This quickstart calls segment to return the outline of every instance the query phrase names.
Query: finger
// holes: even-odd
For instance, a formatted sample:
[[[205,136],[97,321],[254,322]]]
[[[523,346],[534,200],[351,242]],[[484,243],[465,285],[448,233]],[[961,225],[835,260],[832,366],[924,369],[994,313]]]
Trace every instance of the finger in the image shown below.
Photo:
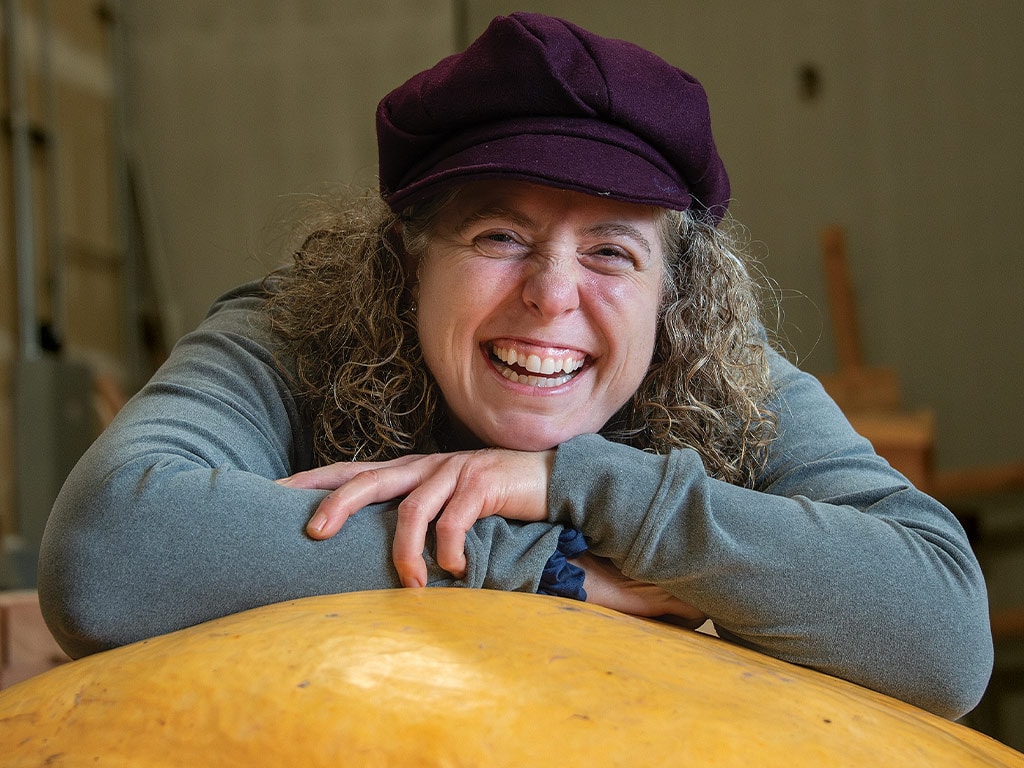
[[[465,575],[466,569],[465,547],[467,534],[477,520],[496,514],[504,515],[512,510],[512,518],[529,519],[529,504],[519,508],[521,502],[517,502],[515,509],[509,510],[507,501],[518,493],[509,492],[508,466],[508,453],[487,452],[475,455],[476,462],[467,461],[461,465],[457,482],[448,501],[436,522],[436,555],[439,565],[461,578]],[[518,464],[513,464],[512,486],[519,486],[527,473],[520,470]],[[545,507],[545,499],[538,504],[542,515]],[[500,457],[497,466],[494,457]],[[515,458],[523,457],[516,453]]]
[[[427,568],[423,553],[429,519],[416,513],[404,514],[400,504],[398,522],[392,548],[393,561],[403,587],[425,587],[427,583]]]
[[[329,467],[323,467],[298,473],[275,481],[277,484],[292,488],[308,490],[332,490],[345,483],[360,472],[365,471],[365,467],[353,465],[349,465],[342,468],[335,465]]]
[[[296,473],[292,475],[275,481],[276,483],[289,487],[310,490],[333,490],[348,482],[359,474],[368,470],[405,465],[422,457],[417,455],[410,455],[386,462],[339,462]]]
[[[392,550],[393,560],[403,586],[425,586],[427,579],[426,565],[423,556],[429,524],[437,517],[451,496],[457,476],[444,472],[435,472],[427,477],[401,501],[397,509],[398,515]],[[447,569],[439,560],[439,565]]]
[[[325,539],[335,535],[349,517],[364,507],[371,504],[396,499],[406,494],[418,485],[422,478],[423,469],[411,464],[406,465],[386,466],[374,469],[366,469],[336,489],[323,500],[307,524],[307,534],[316,539]]]
[[[460,488],[452,497],[437,520],[435,527],[436,541],[436,558],[439,565],[459,578],[464,578],[467,566],[465,554],[466,536],[476,521],[491,514],[486,504],[477,493],[467,491]]]

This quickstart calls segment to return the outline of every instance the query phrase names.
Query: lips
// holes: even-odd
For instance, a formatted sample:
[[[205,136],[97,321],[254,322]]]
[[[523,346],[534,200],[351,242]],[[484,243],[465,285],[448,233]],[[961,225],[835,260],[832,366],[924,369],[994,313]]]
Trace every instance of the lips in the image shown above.
[[[556,353],[542,352],[504,341],[500,341],[489,344],[490,358],[499,372],[511,382],[542,388],[557,387],[570,381],[585,365],[587,358],[586,354],[581,352],[563,351]]]

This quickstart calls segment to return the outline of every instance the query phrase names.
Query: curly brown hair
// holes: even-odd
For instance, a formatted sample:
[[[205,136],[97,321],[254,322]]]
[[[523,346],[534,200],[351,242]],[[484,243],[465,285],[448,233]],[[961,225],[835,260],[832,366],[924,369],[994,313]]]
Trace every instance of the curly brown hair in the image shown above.
[[[306,236],[291,265],[267,277],[268,307],[274,328],[284,342],[283,353],[293,388],[313,422],[314,448],[322,464],[342,460],[383,460],[435,447],[448,419],[443,398],[421,355],[406,268],[426,248],[433,219],[458,190],[396,215],[373,193],[347,197],[305,223]],[[662,229],[668,259],[656,346],[651,366],[636,394],[601,431],[606,438],[652,452],[691,447],[701,456],[708,475],[737,484],[752,485],[777,425],[767,405],[771,392],[757,281],[752,278],[728,227],[717,227],[691,212],[664,211]]]

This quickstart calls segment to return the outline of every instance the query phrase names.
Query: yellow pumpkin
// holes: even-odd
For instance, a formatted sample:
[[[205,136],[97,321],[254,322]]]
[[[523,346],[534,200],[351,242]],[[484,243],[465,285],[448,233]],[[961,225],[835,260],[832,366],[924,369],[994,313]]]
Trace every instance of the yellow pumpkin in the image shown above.
[[[860,687],[748,651],[719,639],[568,600],[527,594],[455,589],[425,589],[366,592],[302,599],[256,609],[76,661],[0,692],[0,762],[5,766],[410,766],[808,766],[1024,766],[1024,756],[977,732]]]

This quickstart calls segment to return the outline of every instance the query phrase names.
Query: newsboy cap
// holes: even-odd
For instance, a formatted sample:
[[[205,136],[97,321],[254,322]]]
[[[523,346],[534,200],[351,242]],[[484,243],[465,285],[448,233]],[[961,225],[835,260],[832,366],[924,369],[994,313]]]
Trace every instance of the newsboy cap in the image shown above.
[[[629,202],[685,210],[692,207],[718,223],[728,206],[730,189],[727,174],[712,137],[709,107],[705,91],[696,79],[646,50],[629,42],[598,36],[564,20],[534,13],[516,13],[495,18],[482,35],[464,51],[448,57],[404,83],[382,99],[376,111],[381,194],[395,213],[457,182],[498,178],[522,180]]]

